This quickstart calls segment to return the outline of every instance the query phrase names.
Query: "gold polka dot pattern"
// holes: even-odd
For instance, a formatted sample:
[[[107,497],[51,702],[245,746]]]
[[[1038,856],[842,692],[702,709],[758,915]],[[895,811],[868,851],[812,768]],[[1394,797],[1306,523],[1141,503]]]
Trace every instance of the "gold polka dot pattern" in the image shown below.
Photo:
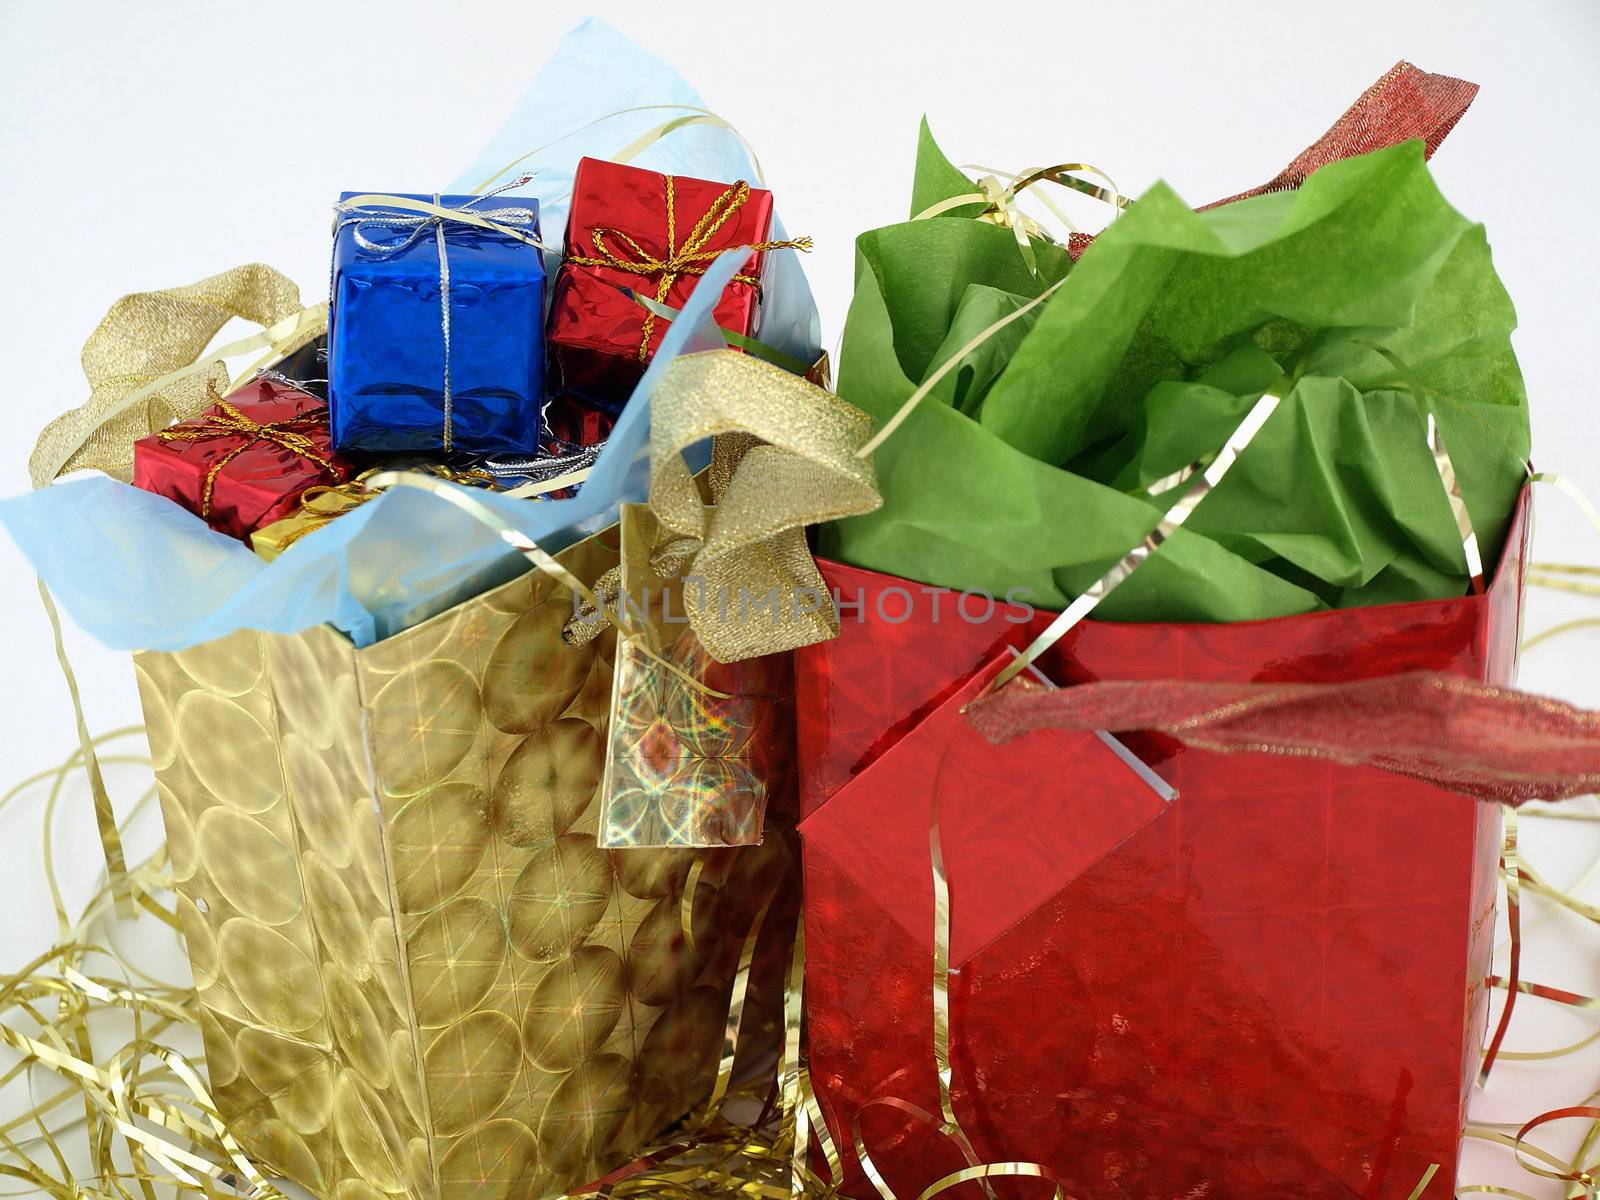
[[[177,654],[142,653],[136,661],[202,1018],[212,1088],[222,1113],[265,1165],[330,1200],[528,1200],[578,1186],[618,1165],[709,1093],[742,938],[774,879],[792,877],[782,839],[739,850],[607,852],[595,847],[614,648],[609,636],[575,649],[560,640],[571,598],[535,572],[396,637],[359,651],[329,628],[289,637],[246,632]],[[616,560],[613,533],[578,544],[559,557],[580,578],[595,579]],[[683,930],[683,892],[696,859],[710,856],[694,894],[692,947]],[[763,1012],[745,1025],[774,1034],[776,989],[757,981]]]

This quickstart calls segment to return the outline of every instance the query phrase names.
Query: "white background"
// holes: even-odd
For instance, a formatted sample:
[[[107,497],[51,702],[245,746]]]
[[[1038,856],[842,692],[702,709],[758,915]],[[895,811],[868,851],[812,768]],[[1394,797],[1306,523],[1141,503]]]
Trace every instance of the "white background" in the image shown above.
[[[758,148],[790,229],[817,239],[808,266],[831,344],[850,296],[854,233],[905,217],[917,118],[926,111],[952,158],[1014,168],[1075,158],[1103,166],[1134,195],[1161,176],[1198,204],[1268,180],[1398,58],[1481,82],[1484,91],[1434,162],[1447,196],[1489,227],[1498,266],[1522,314],[1517,343],[1532,396],[1536,462],[1600,491],[1594,364],[1600,255],[1594,224],[1600,167],[1593,145],[1600,116],[1600,7],[1585,0],[1528,0],[1515,4],[1330,0],[998,5],[947,4],[595,2],[592,9],[677,66]],[[5,353],[0,383],[0,495],[26,488],[26,457],[40,426],[87,395],[76,358],[84,338],[118,295],[192,281],[237,262],[265,260],[299,279],[308,300],[324,296],[330,200],[343,188],[428,191],[472,161],[581,10],[543,2],[436,2],[0,0],[0,325]],[[70,712],[30,570],[0,536],[0,784],[54,761],[72,745]],[[15,966],[49,940],[36,843],[39,803],[0,816],[6,854],[0,967]],[[1600,1083],[1600,1059],[1588,1057],[1562,1075],[1509,1063],[1474,1112],[1496,1121],[1582,1100]],[[130,664],[68,631],[93,728],[138,721]],[[1600,981],[1578,924],[1559,917],[1534,932],[1530,975],[1592,993]],[[1528,656],[1524,684],[1600,706],[1590,675],[1600,640],[1589,632]],[[1540,499],[1538,558],[1600,561],[1600,540],[1554,492]],[[1585,825],[1548,823],[1528,835],[1534,857],[1558,883],[1575,878],[1588,860]],[[1545,1047],[1590,1032],[1582,1020],[1527,1000],[1511,1045]],[[80,796],[61,823],[77,895],[95,866]],[[1464,1179],[1540,1188],[1493,1152],[1472,1152]],[[1537,594],[1528,631],[1589,611],[1583,602]]]

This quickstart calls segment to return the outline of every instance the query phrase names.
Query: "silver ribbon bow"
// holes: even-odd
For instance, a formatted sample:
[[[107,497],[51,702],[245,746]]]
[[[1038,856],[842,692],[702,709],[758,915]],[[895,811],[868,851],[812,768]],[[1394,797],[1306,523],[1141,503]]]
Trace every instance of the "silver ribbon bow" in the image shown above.
[[[451,451],[453,439],[452,413],[450,279],[446,232],[451,225],[500,231],[546,250],[542,243],[522,230],[537,223],[537,210],[529,207],[506,207],[484,210],[476,206],[502,193],[523,186],[533,179],[531,172],[456,206],[443,206],[440,193],[433,194],[432,212],[413,212],[386,207],[377,196],[365,196],[361,199],[379,202],[359,204],[340,202],[334,206],[341,217],[334,234],[350,226],[356,243],[364,252],[385,258],[403,252],[431,234],[435,239],[439,261],[441,328],[443,343],[443,450]],[[376,231],[392,231],[397,237],[371,236]]]

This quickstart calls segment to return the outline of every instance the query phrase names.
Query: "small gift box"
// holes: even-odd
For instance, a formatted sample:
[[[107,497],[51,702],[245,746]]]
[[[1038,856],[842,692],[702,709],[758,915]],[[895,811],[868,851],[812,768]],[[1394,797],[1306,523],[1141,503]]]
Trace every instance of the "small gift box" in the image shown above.
[[[334,443],[341,448],[383,451],[533,452],[538,446],[543,388],[544,272],[535,201],[518,199],[516,206],[482,207],[489,196],[419,196],[342,194],[334,242],[329,343],[329,388]]]
[[[339,484],[350,475],[350,467],[331,449],[327,406],[319,399],[283,381],[262,376],[223,399],[198,418],[181,422],[134,443],[133,485],[170,498],[198,515],[216,530],[244,540],[254,531],[299,510],[299,496],[315,484]]]
[[[552,444],[564,447],[581,448],[601,445],[609,437],[616,420],[616,414],[596,409],[581,398],[567,393],[559,393],[552,397],[545,414],[546,436]]]
[[[718,326],[746,336],[755,332],[765,251],[778,248],[809,248],[809,239],[769,241],[773,218],[772,193],[737,180],[733,185],[659,173],[584,157],[575,174],[563,265],[557,275],[547,330],[552,368],[559,386],[608,411],[618,411],[659,345],[668,324],[636,301],[631,292],[680,309],[711,262],[729,249],[750,249],[749,261],[724,291],[713,312]]]
[[[315,486],[304,493],[291,513],[252,532],[249,539],[252,548],[263,560],[272,561],[300,539],[361,504],[375,494],[366,490],[358,479],[344,484]]]

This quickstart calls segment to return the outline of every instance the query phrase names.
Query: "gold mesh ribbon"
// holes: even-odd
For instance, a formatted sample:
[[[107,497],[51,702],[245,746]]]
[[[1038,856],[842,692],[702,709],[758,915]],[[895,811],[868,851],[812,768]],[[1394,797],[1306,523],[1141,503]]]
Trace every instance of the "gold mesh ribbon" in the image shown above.
[[[831,639],[838,631],[838,616],[805,540],[805,526],[873,511],[881,504],[871,463],[857,454],[871,431],[871,418],[811,382],[734,350],[714,350],[682,356],[671,364],[653,395],[650,506],[660,528],[651,566],[663,579],[684,578],[684,602],[689,624],[713,659],[726,664]],[[594,587],[600,598],[568,625],[568,639],[582,643],[602,628],[597,618],[621,591],[617,576],[609,572]],[[714,437],[714,459],[702,482],[688,469],[682,451]]]
[[[92,393],[83,405],[56,418],[41,432],[29,460],[32,486],[44,487],[66,472],[95,468],[126,482],[131,477],[134,442],[174,423],[195,417],[232,389],[224,358],[264,350],[263,363],[286,356],[315,338],[326,327],[327,305],[301,306],[298,287],[284,275],[262,264],[247,264],[178,288],[127,295],[116,302],[85,344],[81,359]],[[41,581],[41,595],[52,626],[58,659],[71,697],[113,895],[119,916],[131,912],[131,886],[114,814],[83,713],[78,685],[65,651],[58,611]],[[205,353],[213,337],[235,317],[263,326],[259,332]]]
[[[262,264],[247,264],[186,286],[125,296],[116,302],[86,343],[80,358],[92,392],[85,404],[55,419],[42,431],[29,461],[32,485],[42,488],[64,472],[96,468],[125,481],[131,477],[133,442],[175,422],[195,417],[212,403],[212,391],[225,395],[231,388],[223,357],[261,349],[278,359],[314,339],[326,325],[326,305],[302,306],[297,286],[284,275]],[[237,317],[264,327],[261,332],[206,354],[206,347],[225,324]]]
[[[666,206],[666,252],[658,257],[645,250],[627,233],[597,225],[590,232],[592,255],[568,254],[563,261],[569,264],[592,267],[605,266],[658,281],[654,300],[665,302],[674,283],[681,277],[704,275],[711,262],[727,250],[741,249],[758,252],[776,249],[811,250],[813,240],[808,237],[719,246],[711,245],[719,232],[749,200],[750,184],[738,179],[715,199],[681,244],[677,243],[676,184],[673,175],[663,176]],[[655,329],[656,313],[647,310],[637,357],[643,363],[649,356],[650,340]],[[758,278],[743,273],[735,275],[732,281],[759,287]],[[609,237],[626,246],[627,256],[618,253],[605,243]]]

